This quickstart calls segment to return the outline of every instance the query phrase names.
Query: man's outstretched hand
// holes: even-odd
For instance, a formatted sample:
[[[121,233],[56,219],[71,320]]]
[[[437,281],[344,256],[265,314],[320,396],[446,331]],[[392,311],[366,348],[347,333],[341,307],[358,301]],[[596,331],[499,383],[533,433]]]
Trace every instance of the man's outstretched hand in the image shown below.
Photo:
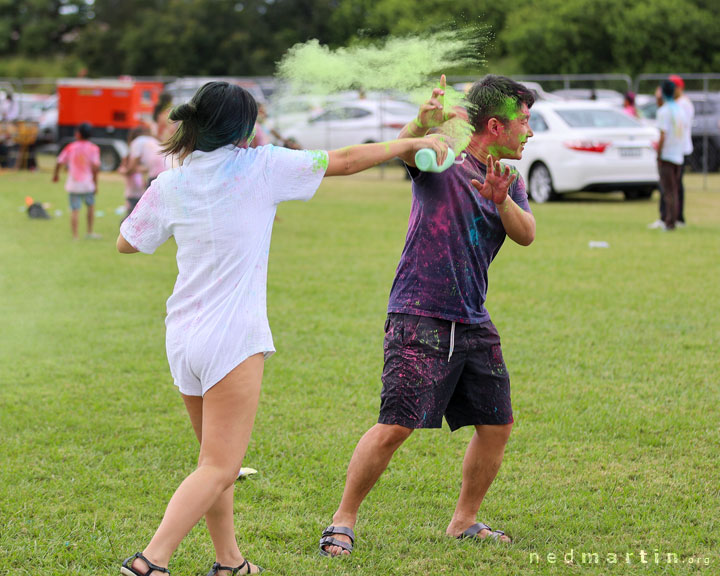
[[[445,110],[445,100],[446,78],[443,73],[438,87],[434,89],[428,101],[423,104],[420,108],[415,122],[418,127],[425,130],[440,126],[448,120],[457,116],[457,111],[451,109]]]
[[[517,173],[511,171],[510,166],[501,167],[499,161],[495,161],[490,154],[487,159],[487,171],[484,183],[474,179],[470,182],[484,198],[492,200],[497,205],[502,204],[506,199],[508,195],[508,190],[517,177]]]

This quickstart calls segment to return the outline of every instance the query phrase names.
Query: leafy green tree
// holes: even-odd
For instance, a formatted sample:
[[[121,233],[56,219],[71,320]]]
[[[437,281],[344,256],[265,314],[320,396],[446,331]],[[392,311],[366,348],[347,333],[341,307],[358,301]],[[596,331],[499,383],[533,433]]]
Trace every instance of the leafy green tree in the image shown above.
[[[90,5],[83,0],[1,0],[0,5],[0,55],[47,56],[68,51],[77,31],[84,26],[91,11]]]
[[[634,73],[676,71],[709,72],[719,69],[720,35],[720,20],[717,15],[689,0],[655,0],[651,3],[638,3],[631,5],[621,14],[614,14],[608,23],[608,32],[613,41],[612,48],[614,66]]]
[[[525,73],[538,74],[606,72],[614,71],[612,40],[607,29],[608,13],[625,4],[622,0],[541,0],[526,4],[511,12],[501,35],[508,52],[519,59]]]
[[[627,3],[623,0],[537,0],[522,6],[510,14],[501,36],[509,53],[514,54],[521,62],[525,73],[583,73],[665,71],[669,70],[706,71],[716,66],[720,35],[720,21],[703,0],[654,0],[650,2]]]

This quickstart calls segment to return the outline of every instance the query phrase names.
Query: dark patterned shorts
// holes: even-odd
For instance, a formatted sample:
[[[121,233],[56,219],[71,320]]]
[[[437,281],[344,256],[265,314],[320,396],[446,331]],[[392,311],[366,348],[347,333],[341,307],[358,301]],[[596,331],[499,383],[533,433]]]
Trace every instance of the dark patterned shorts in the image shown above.
[[[441,428],[444,415],[451,430],[470,425],[501,425],[513,422],[509,377],[502,355],[499,334],[491,321],[480,324],[467,324],[455,323],[453,336],[452,322],[435,318],[402,314],[389,314],[385,327],[383,383],[379,423],[400,425],[409,428]],[[451,354],[451,339],[455,345]]]

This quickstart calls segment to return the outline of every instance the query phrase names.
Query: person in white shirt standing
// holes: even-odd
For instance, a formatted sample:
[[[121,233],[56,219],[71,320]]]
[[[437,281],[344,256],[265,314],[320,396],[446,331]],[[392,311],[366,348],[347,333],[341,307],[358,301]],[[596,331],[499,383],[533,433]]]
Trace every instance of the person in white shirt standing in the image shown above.
[[[264,361],[275,351],[266,312],[267,265],[273,221],[279,202],[311,199],[324,176],[354,174],[398,156],[409,163],[419,149],[432,148],[441,164],[447,156],[447,145],[437,136],[354,146],[335,151],[296,151],[270,145],[248,148],[257,116],[257,103],[244,88],[224,82],[210,82],[202,87],[189,102],[172,110],[170,119],[181,123],[163,151],[178,156],[181,166],[160,173],[122,226],[116,245],[120,253],[144,252],[150,254],[173,235],[177,246],[178,278],[167,304],[166,346],[172,377],[181,394],[200,445],[198,466],[178,487],[169,503],[162,521],[147,547],[121,563],[123,576],[146,576],[167,574],[170,557],[197,522],[204,516],[217,556],[208,576],[225,576],[259,573],[260,568],[246,561],[239,549],[234,532],[233,488],[248,445],[258,405]]]
[[[676,87],[674,97],[675,100],[685,114],[684,147],[683,151],[685,158],[683,165],[680,172],[678,191],[678,213],[677,226],[685,226],[684,204],[685,192],[683,179],[685,166],[689,161],[689,157],[693,152],[692,129],[695,112],[693,104],[689,97],[684,93],[685,89],[685,84],[683,78],[677,75],[670,75],[669,80],[673,82]]]
[[[658,162],[662,195],[664,201],[663,230],[674,230],[677,222],[679,205],[678,196],[678,189],[682,167],[684,163],[685,137],[685,126],[687,122],[685,113],[674,99],[676,85],[669,79],[662,83],[661,87],[664,104],[657,111],[657,123],[661,133],[658,145]]]

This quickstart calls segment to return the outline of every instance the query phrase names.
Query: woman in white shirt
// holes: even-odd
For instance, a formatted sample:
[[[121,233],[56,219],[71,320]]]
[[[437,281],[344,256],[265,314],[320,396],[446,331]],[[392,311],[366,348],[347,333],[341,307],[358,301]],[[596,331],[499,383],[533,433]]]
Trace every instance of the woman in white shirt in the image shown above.
[[[354,146],[335,151],[298,151],[273,146],[249,147],[258,107],[250,94],[240,87],[223,82],[211,82],[202,87],[189,102],[174,109],[169,118],[181,123],[164,150],[182,160],[180,167],[160,173],[122,226],[116,245],[121,253],[143,252],[151,254],[172,235],[177,243],[178,276],[173,293],[167,301],[166,348],[173,379],[183,398],[200,445],[199,464],[172,495],[161,524],[145,549],[124,561],[120,572],[126,576],[145,576],[166,573],[170,557],[185,536],[204,515],[217,554],[208,576],[258,573],[261,569],[245,560],[238,547],[233,526],[233,488],[249,442],[259,398],[264,361],[275,351],[266,313],[266,274],[271,235],[277,205],[282,201],[311,199],[324,176],[354,174],[397,156],[409,160],[420,148],[433,148],[442,164],[448,147],[436,136]]]

